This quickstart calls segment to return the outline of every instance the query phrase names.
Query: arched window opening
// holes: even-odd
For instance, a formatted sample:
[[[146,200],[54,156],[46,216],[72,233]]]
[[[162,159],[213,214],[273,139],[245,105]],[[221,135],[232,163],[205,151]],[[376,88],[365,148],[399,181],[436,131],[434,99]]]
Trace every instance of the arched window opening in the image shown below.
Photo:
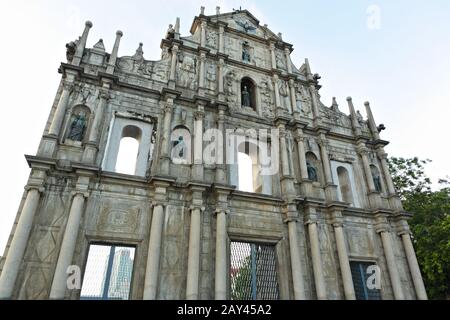
[[[256,144],[252,142],[247,141],[238,145],[238,189],[242,191],[259,193],[263,193],[263,184],[267,182],[261,174],[261,168],[260,163],[258,159],[258,148]],[[265,193],[270,192],[269,190],[264,190]]]
[[[253,179],[253,174],[252,161],[251,157],[247,154],[242,152],[238,152],[238,176],[239,180],[238,185],[238,190],[248,192],[254,192]]]
[[[124,174],[135,175],[136,171],[136,166],[139,152],[139,148],[141,135],[141,130],[134,126],[127,126],[123,128],[122,137],[120,141],[116,164],[115,168],[115,172]]]
[[[378,168],[374,165],[370,165],[370,168],[374,185],[377,192],[382,192],[381,176],[380,175]]]
[[[242,107],[245,107],[250,108],[256,111],[256,97],[255,86],[253,82],[250,78],[246,77],[244,77],[241,81],[241,103]]]
[[[339,185],[342,201],[345,202],[353,204],[353,197],[352,192],[351,183],[348,171],[343,167],[338,167],[337,170]]]

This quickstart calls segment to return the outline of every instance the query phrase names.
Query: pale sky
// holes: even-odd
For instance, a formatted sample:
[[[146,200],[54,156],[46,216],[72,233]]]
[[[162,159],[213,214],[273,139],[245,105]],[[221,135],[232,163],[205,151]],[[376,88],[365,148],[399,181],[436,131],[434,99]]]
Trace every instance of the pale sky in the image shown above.
[[[282,32],[284,40],[294,45],[293,60],[298,68],[305,58],[309,58],[313,73],[320,73],[323,87],[320,91],[324,105],[331,105],[331,97],[336,96],[341,110],[348,113],[345,97],[352,96],[356,108],[365,114],[363,102],[369,99],[377,123],[384,123],[387,128],[381,137],[392,142],[385,150],[391,155],[407,157],[417,156],[432,159],[433,163],[427,167],[427,172],[434,182],[450,174],[447,164],[449,155],[450,85],[450,0],[415,1],[397,0],[371,1],[357,0],[337,1],[185,1],[178,0],[154,1],[60,1],[52,0],[30,1],[26,0],[4,1],[0,3],[1,48],[0,53],[0,91],[3,120],[0,129],[2,155],[0,173],[3,182],[0,186],[0,255],[2,255],[29,173],[24,154],[35,154],[61,77],[57,72],[60,62],[65,61],[65,44],[76,39],[82,33],[86,19],[94,22],[87,43],[91,48],[101,37],[110,53],[117,29],[124,31],[118,55],[133,55],[140,41],[144,43],[144,57],[149,60],[157,60],[160,56],[160,43],[169,23],[174,24],[177,16],[181,17],[181,33],[187,36],[194,16],[199,14],[201,4],[206,7],[206,14],[215,14],[215,6],[220,5],[223,13],[241,7],[247,9],[274,32]],[[374,8],[379,9],[380,19],[374,29],[370,15]]]

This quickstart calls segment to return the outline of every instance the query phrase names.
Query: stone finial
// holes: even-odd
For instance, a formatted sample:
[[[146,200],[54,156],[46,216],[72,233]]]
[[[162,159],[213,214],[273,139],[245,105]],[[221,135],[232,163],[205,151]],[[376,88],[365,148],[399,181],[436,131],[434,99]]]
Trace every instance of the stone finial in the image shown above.
[[[268,24],[264,24],[264,28],[268,29],[266,28],[268,28]]]
[[[180,18],[178,17],[176,18],[175,27],[175,33],[178,33],[179,35],[180,31]]]
[[[116,33],[116,36],[121,37],[123,36],[123,32],[120,30],[119,29]]]
[[[220,13],[220,6],[216,6],[216,15],[219,15]]]
[[[339,111],[338,104],[336,100],[336,97],[332,97],[332,102],[331,109],[335,111]]]
[[[352,97],[349,96],[345,99],[350,103],[352,102]]]
[[[91,21],[90,22],[89,20],[85,22],[85,26],[89,28],[92,28],[93,25]]]
[[[280,31],[278,34],[278,36],[282,41],[282,34]]]
[[[201,6],[200,11],[200,15],[204,15],[205,7],[203,6]]]
[[[99,50],[101,51],[105,51],[104,42],[103,44],[103,39],[99,39],[99,41],[93,46],[94,48]]]

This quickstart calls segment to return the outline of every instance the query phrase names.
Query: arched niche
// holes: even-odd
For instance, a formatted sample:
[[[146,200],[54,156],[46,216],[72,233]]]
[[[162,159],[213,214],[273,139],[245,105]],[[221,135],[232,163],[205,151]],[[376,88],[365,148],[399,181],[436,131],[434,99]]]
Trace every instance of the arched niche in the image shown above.
[[[248,77],[243,77],[241,80],[240,88],[241,106],[244,108],[249,108],[257,112],[258,109],[257,104],[257,87],[252,79]]]
[[[305,155],[308,174],[308,179],[314,182],[322,183],[323,181],[322,166],[320,161],[315,154],[314,152],[308,151]],[[315,178],[314,176],[315,173]]]
[[[82,143],[87,141],[90,128],[92,114],[90,108],[85,105],[75,105],[72,109],[68,120],[66,124],[66,128],[64,134],[64,141],[67,142],[69,141]]]
[[[375,188],[376,191],[381,193],[382,191],[383,193],[383,187],[382,178],[379,170],[375,165],[371,164],[370,167],[371,175]]]

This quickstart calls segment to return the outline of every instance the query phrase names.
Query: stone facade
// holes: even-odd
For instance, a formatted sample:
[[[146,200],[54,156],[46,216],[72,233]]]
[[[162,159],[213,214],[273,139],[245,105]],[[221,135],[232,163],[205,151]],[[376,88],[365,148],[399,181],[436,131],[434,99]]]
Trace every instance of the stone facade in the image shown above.
[[[335,100],[329,108],[320,101],[318,75],[312,73],[307,59],[299,68],[289,58],[294,47],[264,26],[247,10],[208,16],[202,13],[193,20],[190,37],[180,36],[178,19],[161,42],[162,55],[159,61],[146,61],[141,43],[133,56],[117,57],[122,32],[118,31],[112,53],[107,53],[101,40],[92,48],[86,48],[86,40],[92,24],[88,21],[81,38],[67,45],[67,62],[60,65],[62,77],[36,156],[26,156],[31,172],[0,267],[0,299],[78,299],[81,291],[66,289],[67,266],[77,265],[85,269],[89,243],[118,243],[136,247],[131,295],[131,299],[230,299],[230,241],[251,241],[275,245],[280,299],[355,299],[355,294],[349,261],[370,261],[381,268],[381,298],[386,299],[427,299],[411,242],[407,221],[410,215],[403,210],[388,171],[384,149],[388,142],[381,140],[369,104],[365,103],[368,119],[363,119],[348,97],[350,116],[341,112]],[[272,149],[277,145],[280,170],[259,180],[261,188],[252,192],[239,191],[236,165],[226,163],[207,164],[202,160],[203,134],[212,127],[222,132],[242,130],[244,139],[254,130],[277,130],[280,136],[267,142]],[[140,141],[134,176],[114,172],[121,137],[131,137]],[[192,150],[185,162],[175,163],[170,155],[174,146],[173,132],[180,128],[191,137]],[[250,92],[249,103],[243,93],[244,84]],[[228,156],[229,149],[221,146],[218,150]]]

